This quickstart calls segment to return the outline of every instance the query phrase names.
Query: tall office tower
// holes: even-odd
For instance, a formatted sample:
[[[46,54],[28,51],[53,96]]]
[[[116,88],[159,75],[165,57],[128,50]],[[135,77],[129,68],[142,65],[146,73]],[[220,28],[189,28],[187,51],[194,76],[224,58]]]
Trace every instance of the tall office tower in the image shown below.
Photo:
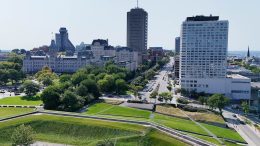
[[[175,40],[175,53],[178,54],[180,53],[180,37],[176,37]]]
[[[73,44],[71,42],[68,37],[68,33],[66,28],[62,27],[61,27],[59,31],[61,33],[57,33],[55,37],[56,37],[56,46],[58,50],[58,51],[63,52],[75,52],[75,48]]]
[[[127,12],[127,47],[134,49],[134,51],[140,52],[139,53],[139,57],[138,62],[139,64],[142,63],[142,54],[143,56],[146,52],[147,48],[147,36],[148,18],[148,14],[144,9],[140,8],[136,7],[138,8],[131,9],[131,11],[129,12]]]
[[[229,25],[228,21],[221,21],[218,16],[197,16],[193,17],[189,17],[182,23],[181,36],[180,64],[180,79],[181,87],[189,91],[205,92],[210,93],[225,93],[225,84],[226,74],[227,60],[228,38],[228,33]],[[218,88],[218,85],[223,86]]]

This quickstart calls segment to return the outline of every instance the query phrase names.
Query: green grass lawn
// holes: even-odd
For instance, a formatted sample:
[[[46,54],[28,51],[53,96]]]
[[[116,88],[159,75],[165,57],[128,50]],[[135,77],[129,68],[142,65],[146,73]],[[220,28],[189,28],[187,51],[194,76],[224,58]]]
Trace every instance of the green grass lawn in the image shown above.
[[[90,114],[107,115],[120,116],[127,117],[144,118],[148,119],[151,113],[150,111],[143,110],[132,108],[127,107],[123,107],[116,105],[109,104],[105,103],[98,103],[89,107],[87,112],[84,114]]]
[[[201,123],[203,124],[202,125],[216,135],[216,136],[230,139],[237,140],[243,142],[245,142],[243,138],[235,131],[227,128],[223,128],[219,127],[206,124]]]
[[[154,121],[158,123],[169,127],[174,129],[187,131],[192,132],[194,132],[200,134],[208,135],[208,133],[203,130],[205,129],[203,129],[190,120],[186,120],[184,119],[167,116],[158,114],[155,114],[155,116]],[[243,142],[244,142],[243,138],[235,131],[232,130],[227,128],[223,128],[216,126],[201,123],[202,125],[216,135],[216,136],[230,139],[237,140]]]
[[[27,108],[0,108],[0,119],[8,117],[17,115],[31,112],[35,109]]]
[[[166,135],[163,133],[157,130],[153,129],[147,134],[148,135],[144,137],[138,136],[134,137],[125,139],[121,139],[117,141],[117,145],[122,146],[135,146],[142,145],[141,142],[142,143],[146,143],[144,144],[143,145],[152,146],[184,146],[189,145],[185,143],[180,141],[173,138],[168,135]]]
[[[39,95],[37,95],[33,97],[23,96],[17,96],[9,97],[1,99],[0,100],[0,105],[38,105],[42,104],[42,100],[41,102]]]
[[[100,115],[104,116],[104,115],[108,116],[108,114],[112,118],[116,117],[125,118],[139,119],[150,120],[149,117],[151,113],[151,112],[143,110],[125,107],[104,103],[98,103],[89,107],[88,111],[83,114],[87,114]],[[205,135],[209,135],[206,131],[192,121],[190,120],[179,118],[164,115],[155,113],[154,119],[151,120],[155,122],[166,126],[175,129],[185,131],[192,132]],[[222,128],[220,127],[207,124],[201,123],[203,126],[219,137],[222,137],[239,141],[244,142],[244,141],[241,137],[237,132],[227,128]],[[210,137],[209,140],[213,140]]]
[[[198,135],[196,134],[187,134],[190,135],[196,138],[202,139],[202,140],[210,142],[219,146],[221,146],[221,144],[215,139],[211,137]],[[226,146],[238,146],[236,145],[238,144],[229,142],[222,140],[224,139],[219,139],[222,141],[223,141]]]
[[[164,125],[173,129],[188,131],[197,133],[207,135],[209,134],[206,132],[200,127],[190,120],[183,119],[179,118],[172,117],[159,114],[155,114],[155,116],[153,120],[154,120],[154,122]]]
[[[11,143],[10,138],[14,128],[21,124],[30,125],[36,132],[36,140],[56,143],[76,145],[96,145],[97,142],[106,139],[111,139],[113,142],[115,139],[118,141],[117,145],[127,146],[131,146],[136,143],[143,145],[144,142],[148,142],[153,143],[153,145],[160,146],[161,144],[166,145],[177,145],[181,146],[186,144],[180,141],[170,137],[164,134],[154,130],[148,130],[148,128],[138,125],[114,122],[102,121],[88,119],[84,119],[67,117],[54,116],[44,115],[34,115],[36,116],[31,116],[17,119],[6,122],[0,123],[0,145],[7,145]],[[146,132],[146,136],[142,135]]]
[[[205,141],[207,141],[214,144],[219,145],[221,145],[215,138],[207,136],[204,136],[196,134],[187,134],[192,136],[193,136],[193,137],[201,139]]]
[[[115,105],[104,103],[96,103],[98,104],[94,104],[89,107],[86,113],[89,114],[97,114],[110,108],[114,106]]]

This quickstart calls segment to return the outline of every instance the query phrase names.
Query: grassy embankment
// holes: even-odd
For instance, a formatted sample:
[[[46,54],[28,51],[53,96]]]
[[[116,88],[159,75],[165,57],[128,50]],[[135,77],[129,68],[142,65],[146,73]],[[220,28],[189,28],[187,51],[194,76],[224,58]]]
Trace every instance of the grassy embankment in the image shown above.
[[[182,142],[155,130],[150,130],[145,127],[137,125],[113,122],[101,121],[86,119],[73,118],[54,116],[40,115],[35,116],[31,116],[17,119],[6,122],[1,123],[0,128],[0,145],[10,145],[10,138],[14,128],[21,124],[30,125],[36,132],[36,141],[44,141],[48,142],[68,144],[75,145],[96,145],[99,141],[103,141],[105,139],[109,139],[112,141],[117,141],[117,145],[122,145],[126,146],[139,145],[145,143],[153,143],[153,145],[177,145],[181,146],[186,144]]]
[[[22,114],[31,112],[35,109],[29,108],[9,108],[3,107],[5,108],[0,108],[0,119],[1,119],[13,116]]]
[[[0,100],[0,105],[34,105],[32,106],[36,105],[34,106],[40,105],[42,104],[42,100],[41,102],[39,95],[37,95],[32,97],[24,96],[18,96],[8,97],[1,99]]]

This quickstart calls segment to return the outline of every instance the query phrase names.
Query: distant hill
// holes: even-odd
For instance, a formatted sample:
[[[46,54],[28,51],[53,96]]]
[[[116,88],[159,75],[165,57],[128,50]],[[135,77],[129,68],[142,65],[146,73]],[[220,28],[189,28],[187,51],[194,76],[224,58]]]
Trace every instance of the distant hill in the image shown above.
[[[246,57],[247,53],[247,51],[229,51],[228,54],[230,56],[245,57]],[[250,55],[253,56],[260,57],[260,51],[250,51]]]

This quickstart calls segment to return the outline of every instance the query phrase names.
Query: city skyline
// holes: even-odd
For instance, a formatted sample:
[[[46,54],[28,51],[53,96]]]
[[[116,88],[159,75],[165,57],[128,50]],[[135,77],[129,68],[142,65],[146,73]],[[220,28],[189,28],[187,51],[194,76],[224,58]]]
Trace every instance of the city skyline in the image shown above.
[[[54,37],[51,33],[56,31],[60,27],[67,27],[73,44],[77,46],[81,42],[89,43],[94,39],[108,39],[111,44],[115,46],[117,45],[126,46],[126,17],[129,10],[136,7],[136,1],[132,0],[121,2],[120,0],[100,1],[77,1],[77,3],[70,0],[60,1],[58,0],[53,2],[47,1],[35,2],[31,0],[27,0],[20,2],[16,0],[7,1],[1,0],[0,13],[0,17],[4,23],[1,24],[0,31],[0,49],[8,49],[21,48],[30,49],[44,45],[49,45],[52,38]],[[162,3],[154,1],[143,0],[139,2],[139,6],[148,12],[149,17],[148,28],[148,47],[155,46],[161,46],[167,49],[175,49],[175,39],[180,33],[181,24],[187,16],[202,15],[219,15],[221,20],[229,20],[230,24],[229,41],[229,51],[246,51],[249,44],[251,50],[259,50],[260,44],[256,39],[260,35],[259,20],[255,19],[259,11],[257,8],[258,1],[255,0],[249,3],[245,2],[235,3],[236,1],[232,0],[224,3],[224,0],[219,1],[213,0],[210,2],[203,0],[199,0],[191,6],[191,0],[185,0],[181,2],[166,0]],[[237,9],[232,9],[234,5]],[[200,9],[195,7],[200,6]],[[243,13],[240,13],[243,8]]]

